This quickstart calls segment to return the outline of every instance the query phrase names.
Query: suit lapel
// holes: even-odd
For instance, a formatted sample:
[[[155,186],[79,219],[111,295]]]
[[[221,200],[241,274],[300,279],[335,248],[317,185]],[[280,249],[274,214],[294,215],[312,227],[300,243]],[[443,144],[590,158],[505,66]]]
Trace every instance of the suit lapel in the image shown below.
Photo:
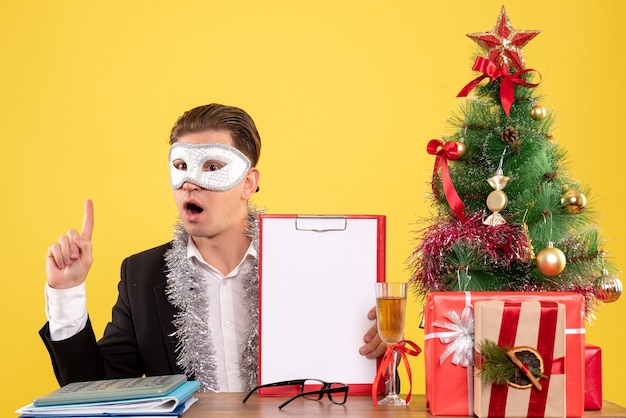
[[[169,363],[172,370],[180,370],[176,361],[176,347],[178,342],[174,334],[176,329],[172,321],[177,313],[178,311],[167,299],[165,291],[166,283],[164,282],[154,288],[154,295],[157,308],[157,312],[158,318],[162,332],[162,336],[167,353]]]

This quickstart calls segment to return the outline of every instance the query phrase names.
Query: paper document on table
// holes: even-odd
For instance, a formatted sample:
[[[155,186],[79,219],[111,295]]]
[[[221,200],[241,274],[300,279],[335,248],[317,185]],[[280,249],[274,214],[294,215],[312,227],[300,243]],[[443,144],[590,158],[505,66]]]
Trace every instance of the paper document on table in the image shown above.
[[[350,384],[350,393],[369,393],[376,371],[376,362],[358,354],[364,334],[375,322],[367,319],[367,313],[375,304],[374,282],[385,280],[385,217],[373,215],[335,216],[267,215],[260,215],[260,303],[260,384],[299,378],[313,378]],[[290,394],[289,389],[279,388],[261,394]]]

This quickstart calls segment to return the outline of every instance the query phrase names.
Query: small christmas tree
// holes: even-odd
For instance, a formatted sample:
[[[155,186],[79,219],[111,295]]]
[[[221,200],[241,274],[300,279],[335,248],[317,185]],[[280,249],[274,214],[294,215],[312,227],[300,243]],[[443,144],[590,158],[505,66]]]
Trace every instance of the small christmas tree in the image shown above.
[[[492,31],[467,35],[485,50],[486,56],[477,56],[473,68],[481,74],[462,89],[458,96],[465,97],[458,114],[450,118],[451,134],[439,140],[431,140],[426,150],[436,158],[431,184],[434,213],[427,226],[417,232],[418,244],[409,261],[413,272],[410,283],[419,297],[434,291],[572,291],[584,294],[589,314],[598,301],[611,302],[621,295],[621,284],[606,256],[594,216],[587,203],[588,191],[566,172],[565,153],[550,135],[555,116],[543,107],[536,90],[541,77],[535,70],[526,68],[521,49],[540,31],[515,30],[503,6]]]

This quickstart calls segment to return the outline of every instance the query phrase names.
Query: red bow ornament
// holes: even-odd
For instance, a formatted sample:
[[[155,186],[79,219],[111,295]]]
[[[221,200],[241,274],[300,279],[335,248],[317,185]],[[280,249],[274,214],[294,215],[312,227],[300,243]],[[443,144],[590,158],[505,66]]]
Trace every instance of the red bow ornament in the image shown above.
[[[449,205],[453,212],[461,222],[465,222],[466,218],[464,212],[464,204],[457,193],[449,173],[448,160],[456,160],[458,157],[458,145],[454,142],[448,142],[444,144],[441,140],[435,139],[431,139],[427,146],[427,152],[432,155],[437,155],[435,162],[433,172],[433,178],[436,177],[438,171],[441,167],[442,175],[442,182],[445,195]]]
[[[515,84],[525,87],[536,87],[540,83],[530,83],[523,79],[520,75],[530,72],[537,72],[532,69],[525,69],[512,74],[509,73],[509,67],[505,65],[499,67],[491,61],[483,57],[478,56],[476,59],[472,69],[483,74],[476,78],[469,83],[458,93],[457,97],[465,97],[484,79],[488,77],[492,83],[495,79],[500,79],[500,97],[501,103],[506,115],[510,116],[510,109],[515,100],[514,88]]]
[[[387,372],[391,367],[395,367],[398,365],[393,365],[394,358],[393,353],[395,350],[400,355],[402,362],[404,362],[409,382],[409,391],[405,400],[407,405],[409,404],[412,391],[412,375],[407,355],[417,356],[422,352],[419,346],[413,342],[408,340],[404,340],[395,344],[388,346],[387,350],[383,356],[378,368],[372,388],[372,398],[374,406],[378,406],[377,399],[377,389],[381,378],[388,378]],[[407,349],[406,345],[412,347]]]

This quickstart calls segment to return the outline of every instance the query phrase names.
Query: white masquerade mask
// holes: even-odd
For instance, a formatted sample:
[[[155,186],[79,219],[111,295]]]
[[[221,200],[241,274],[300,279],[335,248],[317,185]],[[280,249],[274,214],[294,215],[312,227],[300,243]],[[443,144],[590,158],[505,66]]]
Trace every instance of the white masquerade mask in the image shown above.
[[[208,190],[215,191],[226,191],[231,189],[243,180],[251,166],[251,162],[244,154],[234,147],[218,143],[202,144],[193,144],[177,142],[171,145],[169,156],[170,180],[173,189],[179,189],[185,182],[189,182]]]

